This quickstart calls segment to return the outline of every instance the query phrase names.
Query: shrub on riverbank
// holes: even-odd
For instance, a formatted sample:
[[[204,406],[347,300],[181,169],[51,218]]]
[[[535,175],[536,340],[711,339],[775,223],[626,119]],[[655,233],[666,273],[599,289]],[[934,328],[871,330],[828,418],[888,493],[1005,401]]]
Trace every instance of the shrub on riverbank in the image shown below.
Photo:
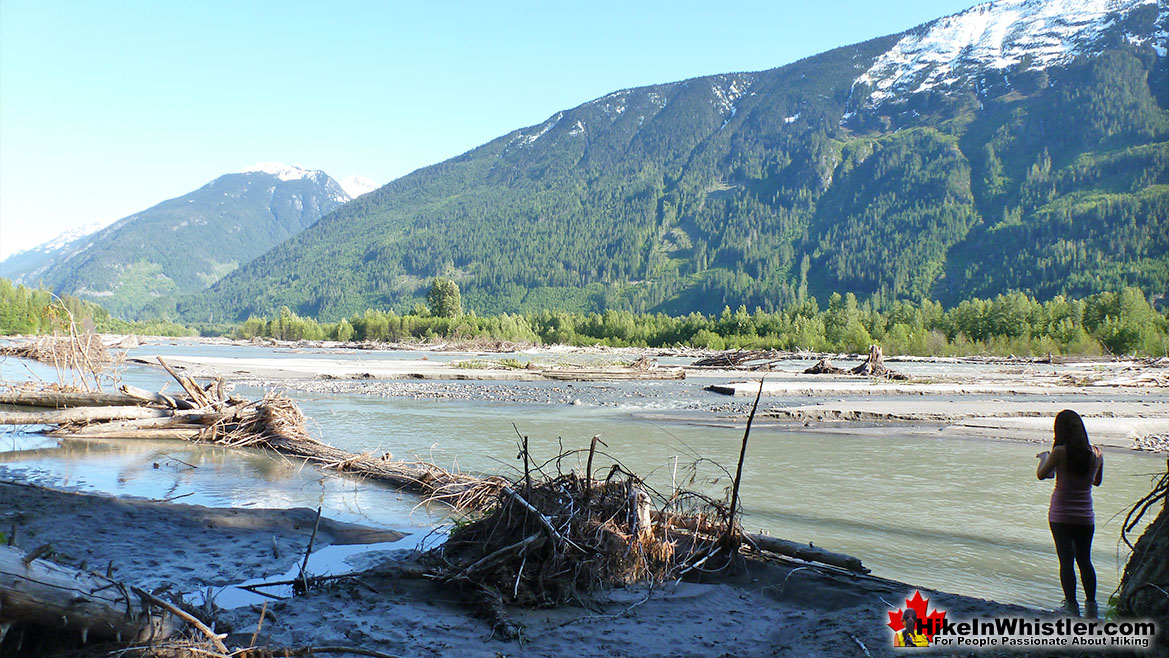
[[[691,314],[677,317],[663,314],[640,314],[611,310],[600,313],[573,313],[559,311],[480,317],[471,312],[456,318],[432,316],[424,311],[404,315],[372,309],[335,323],[320,323],[282,308],[279,318],[250,318],[231,333],[238,338],[267,337],[285,340],[323,340],[397,342],[415,340],[492,341],[587,346],[696,347],[710,349],[769,349],[826,352],[862,352],[872,343],[881,344],[887,354],[954,356],[981,354],[1030,356],[1051,354],[1066,355],[1134,354],[1152,356],[1169,355],[1169,317],[1155,310],[1139,290],[1131,288],[1115,293],[1108,292],[1073,301],[1059,296],[1045,303],[1018,292],[988,300],[972,299],[947,310],[935,301],[899,302],[882,311],[857,302],[855,296],[834,294],[822,311],[814,298],[775,312],[724,309],[720,315]]]
[[[880,310],[849,295],[833,294],[823,310],[813,297],[775,312],[724,309],[721,314],[673,316],[610,310],[598,314],[547,310],[536,313],[477,316],[473,311],[449,318],[433,315],[423,306],[406,315],[371,309],[333,323],[300,317],[286,307],[273,319],[253,317],[241,324],[206,327],[203,335],[230,335],[237,338],[267,337],[282,340],[326,340],[369,342],[401,342],[419,340],[466,342],[504,341],[519,344],[563,344],[579,346],[694,347],[708,349],[767,349],[824,352],[864,352],[870,343],[880,344],[886,353],[928,356],[997,355],[1169,355],[1169,316],[1156,310],[1138,288],[1128,288],[1075,300],[1058,296],[1044,303],[1021,293],[967,300],[947,310],[935,301],[900,301]],[[55,317],[68,311],[79,324],[88,318],[98,332],[175,336],[197,335],[195,330],[166,320],[130,322],[114,318],[99,305],[72,297],[55,298],[47,289],[31,289],[0,278],[0,335],[53,333]]]
[[[97,332],[106,333],[169,336],[186,336],[197,335],[192,329],[165,319],[130,322],[113,317],[100,305],[70,296],[56,297],[48,290],[41,288],[28,288],[23,285],[13,285],[9,280],[0,278],[0,335],[27,335],[50,334],[60,329],[63,316],[72,316],[77,325],[84,325],[87,320]]]

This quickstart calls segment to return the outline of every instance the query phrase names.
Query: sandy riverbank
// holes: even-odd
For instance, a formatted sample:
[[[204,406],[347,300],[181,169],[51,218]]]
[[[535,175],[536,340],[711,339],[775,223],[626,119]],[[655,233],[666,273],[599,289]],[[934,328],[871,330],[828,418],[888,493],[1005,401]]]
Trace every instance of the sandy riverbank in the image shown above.
[[[367,573],[358,580],[341,581],[303,596],[270,603],[256,643],[272,646],[338,645],[368,649],[399,656],[556,656],[577,655],[696,656],[703,657],[780,655],[825,656],[892,654],[887,612],[902,606],[916,588],[902,583],[786,561],[752,562],[746,573],[705,583],[680,582],[605,591],[587,604],[547,610],[511,609],[507,611],[524,630],[521,640],[506,642],[492,638],[490,628],[461,596],[434,582]],[[187,592],[278,574],[297,560],[311,531],[314,514],[309,510],[239,510],[108,498],[0,482],[0,498],[6,502],[6,526],[15,527],[18,545],[30,548],[50,543],[54,561],[101,570],[110,563],[115,577],[149,588],[170,585],[172,591]],[[932,605],[954,618],[1015,614],[1036,615],[1038,611],[978,599],[922,590]],[[229,647],[248,646],[259,622],[259,607],[247,605],[215,613]],[[399,534],[324,521],[317,537],[318,545],[392,539]],[[401,555],[381,553],[351,561],[353,569],[363,569]]]

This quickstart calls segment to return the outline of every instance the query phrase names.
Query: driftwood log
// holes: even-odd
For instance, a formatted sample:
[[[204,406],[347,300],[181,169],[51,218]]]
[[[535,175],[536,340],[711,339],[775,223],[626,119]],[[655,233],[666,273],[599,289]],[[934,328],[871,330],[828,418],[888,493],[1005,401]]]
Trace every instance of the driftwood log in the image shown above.
[[[814,365],[804,370],[803,374],[851,374],[875,377],[881,377],[894,380],[907,380],[907,376],[889,369],[884,365],[882,348],[876,344],[870,345],[868,357],[860,364],[848,370],[844,370],[831,364],[827,357],[823,358]]]
[[[84,641],[90,638],[138,642],[169,638],[177,627],[170,615],[153,609],[122,584],[91,573],[38,558],[32,559],[23,549],[0,545],[0,620],[5,623],[28,623],[47,629],[56,629],[80,633]]]
[[[81,407],[97,407],[135,405],[142,403],[129,396],[119,393],[18,389],[12,390],[0,390],[0,404],[40,407],[58,409]]]
[[[139,406],[110,406],[108,407],[82,407],[44,411],[18,412],[0,412],[0,425],[52,424],[53,425],[120,420],[163,418],[171,417],[171,413],[167,410],[147,408]]]
[[[810,544],[803,544],[760,534],[745,534],[745,541],[758,549],[811,562],[816,562],[866,574],[870,572],[869,568],[864,567],[860,559],[849,555],[828,551]]]
[[[724,352],[699,359],[692,363],[690,367],[709,368],[740,368],[750,370],[771,370],[779,361],[780,353],[766,350],[740,350]]]
[[[433,463],[392,461],[390,455],[354,454],[313,439],[306,430],[306,420],[294,402],[282,396],[270,395],[259,401],[227,396],[220,378],[203,385],[177,371],[159,357],[158,362],[179,384],[183,390],[172,396],[123,385],[120,393],[44,391],[9,389],[0,401],[12,405],[28,407],[30,411],[0,411],[0,424],[41,424],[54,426],[45,433],[52,436],[85,439],[173,439],[270,450],[326,468],[358,475],[405,490],[452,503],[471,495],[490,495],[498,490],[499,480],[449,472]]]
[[[574,369],[546,369],[540,371],[540,375],[546,379],[574,381],[612,381],[635,380],[678,380],[685,379],[685,371],[680,368],[657,368],[647,369],[635,368],[613,369]]]
[[[808,368],[803,371],[804,374],[845,374],[846,371],[831,364],[830,360],[826,357],[824,357],[814,365]]]

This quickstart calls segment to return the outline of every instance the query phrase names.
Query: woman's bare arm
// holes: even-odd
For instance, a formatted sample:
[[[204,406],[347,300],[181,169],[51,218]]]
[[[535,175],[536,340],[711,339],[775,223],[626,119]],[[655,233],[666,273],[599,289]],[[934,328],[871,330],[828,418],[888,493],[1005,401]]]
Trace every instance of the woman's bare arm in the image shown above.
[[[1037,468],[1036,475],[1039,480],[1047,479],[1054,476],[1056,467],[1062,458],[1064,451],[1063,446],[1056,446],[1050,452],[1046,451],[1039,453],[1037,456],[1040,460]]]
[[[1104,458],[1101,449],[1097,446],[1093,446],[1093,450],[1097,458],[1098,462],[1097,468],[1094,480],[1093,482],[1094,486],[1100,486],[1102,482],[1103,466]]]

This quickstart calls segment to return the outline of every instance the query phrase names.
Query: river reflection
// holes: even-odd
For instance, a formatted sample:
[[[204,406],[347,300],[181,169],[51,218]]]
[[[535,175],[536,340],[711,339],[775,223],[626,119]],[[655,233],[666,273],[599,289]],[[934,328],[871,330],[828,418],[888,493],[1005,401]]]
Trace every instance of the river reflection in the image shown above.
[[[878,575],[964,594],[1051,608],[1062,598],[1045,512],[1052,484],[1034,479],[1036,445],[1018,443],[899,435],[895,427],[852,433],[803,430],[757,424],[752,431],[741,492],[745,528],[858,556]],[[604,451],[666,493],[676,478],[680,485],[721,497],[731,481],[714,463],[733,471],[743,429],[646,420],[638,409],[295,393],[317,436],[349,451],[391,452],[396,458],[424,458],[448,468],[515,475],[518,432],[530,437],[530,449],[537,460],[551,459],[565,449],[585,448],[595,433],[608,445]],[[340,519],[408,529],[438,522],[438,511],[417,507],[419,499],[346,477],[329,475],[269,455],[162,441],[57,441],[9,430],[0,439],[0,476],[97,491],[211,505],[251,507],[325,506],[327,514]],[[1097,531],[1094,548],[1102,604],[1116,585],[1128,552],[1118,550],[1122,511],[1149,491],[1151,475],[1165,470],[1163,457],[1124,452],[1107,452],[1104,485],[1096,490]],[[157,388],[162,378],[150,369],[128,371],[140,386]],[[599,458],[594,470],[602,471],[611,462]],[[578,467],[576,458],[561,463],[563,469]],[[236,392],[253,398],[261,391],[240,389]]]

